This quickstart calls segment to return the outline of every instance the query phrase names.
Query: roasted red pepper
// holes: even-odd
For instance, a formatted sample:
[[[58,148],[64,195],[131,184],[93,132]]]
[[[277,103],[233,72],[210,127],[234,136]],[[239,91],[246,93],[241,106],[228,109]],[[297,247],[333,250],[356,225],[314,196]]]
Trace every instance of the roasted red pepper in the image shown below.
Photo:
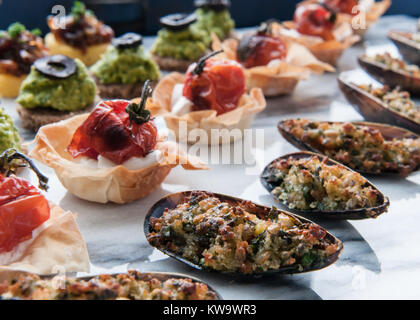
[[[353,12],[353,8],[359,4],[357,0],[324,0],[323,3],[333,10],[337,12],[344,13],[352,15],[356,15],[358,13],[356,9]]]
[[[23,159],[28,162],[37,174],[40,180],[40,187],[46,189],[47,178],[42,175],[25,156],[13,150],[7,150],[1,155],[0,192],[0,253],[9,252],[20,243],[31,238],[33,231],[50,218],[50,210],[48,202],[38,189],[25,180],[13,175],[9,176],[13,171],[9,172],[10,166],[16,165],[16,159]]]
[[[183,91],[183,95],[194,104],[193,111],[206,110],[216,110],[218,115],[228,112],[237,108],[240,99],[245,92],[246,88],[245,77],[243,69],[241,65],[235,61],[231,60],[225,60],[213,59],[210,57],[220,52],[216,52],[200,59],[197,63],[190,66],[187,73]]]
[[[144,88],[140,105],[131,102],[126,100],[116,100],[104,101],[98,104],[81,126],[77,129],[68,148],[68,152],[75,158],[81,156],[85,156],[96,160],[99,154],[117,164],[120,164],[132,157],[144,157],[155,148],[157,141],[157,129],[150,117],[150,112],[144,108],[147,98],[151,90],[147,82]]]
[[[273,60],[286,58],[287,54],[287,48],[285,43],[282,38],[272,35],[270,28],[271,23],[263,23],[256,33],[244,36],[239,43],[237,50],[238,61],[240,61],[245,68],[249,68],[266,65]]]
[[[336,19],[336,14],[325,6],[321,4],[310,3],[298,6],[295,12],[294,19],[296,26],[297,31],[302,34],[314,36],[318,36],[326,40],[331,40],[335,39],[333,32],[334,27]]]

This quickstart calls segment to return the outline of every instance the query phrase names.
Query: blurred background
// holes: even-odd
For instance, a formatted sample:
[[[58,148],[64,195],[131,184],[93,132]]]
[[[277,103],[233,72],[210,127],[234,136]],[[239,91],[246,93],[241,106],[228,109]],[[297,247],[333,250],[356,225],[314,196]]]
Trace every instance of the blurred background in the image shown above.
[[[155,34],[159,27],[158,22],[160,16],[177,12],[189,12],[193,10],[193,0],[84,0],[87,7],[95,11],[98,17],[114,28],[117,35],[128,31],[135,31],[145,35]],[[46,23],[46,16],[51,13],[53,5],[63,5],[68,11],[74,0],[0,0],[0,29],[5,29],[10,23],[18,21],[26,25],[29,29],[40,28],[44,33],[48,31]],[[300,0],[232,0],[231,13],[238,27],[254,26],[265,20],[272,18],[283,20],[291,19],[293,15],[296,4]],[[386,14],[407,14],[416,17],[420,17],[420,0],[394,0],[392,6]]]

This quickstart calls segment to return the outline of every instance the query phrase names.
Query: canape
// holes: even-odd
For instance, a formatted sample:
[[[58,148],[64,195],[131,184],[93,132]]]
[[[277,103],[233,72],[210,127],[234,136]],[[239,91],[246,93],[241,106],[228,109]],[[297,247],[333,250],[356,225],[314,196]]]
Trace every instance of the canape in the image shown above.
[[[36,132],[41,126],[68,118],[76,114],[84,113],[90,111],[93,107],[97,89],[94,80],[89,76],[86,68],[80,60],[76,59],[74,60],[62,55],[55,55],[46,57],[36,60],[31,68],[31,72],[22,84],[19,94],[16,100],[19,104],[17,111],[19,115],[22,127]]]
[[[110,274],[101,274],[96,276],[82,277],[77,278],[64,276],[54,279],[51,277],[39,277],[38,275],[27,273],[22,273],[10,276],[6,281],[0,284],[0,299],[5,300],[119,300],[221,300],[221,297],[207,284],[195,278],[181,274],[161,273],[144,273],[134,270],[128,270],[128,273]],[[64,285],[60,287],[54,286],[54,282],[60,281]]]
[[[404,32],[392,31],[387,35],[393,42],[397,47],[400,53],[406,61],[413,64],[420,65],[420,32],[411,33],[409,32]]]
[[[209,38],[206,32],[193,26],[197,19],[195,14],[171,14],[160,19],[160,23],[162,28],[158,33],[157,38],[151,50],[154,59],[162,70],[185,72],[189,65],[207,53],[210,42]]]
[[[228,143],[241,138],[245,129],[249,128],[254,116],[265,108],[266,104],[261,88],[252,88],[248,94],[246,90],[245,76],[242,66],[236,61],[224,59],[217,59],[212,56],[221,52],[214,52],[202,58],[190,66],[185,76],[178,73],[172,73],[164,77],[157,86],[153,95],[153,102],[148,109],[155,115],[159,115],[164,117],[168,126],[181,142],[212,144]],[[230,135],[230,130],[240,131],[239,134]],[[200,133],[206,133],[205,138]],[[216,132],[211,129],[220,130]]]
[[[266,207],[241,199],[225,195],[201,191],[187,191],[169,195],[157,202],[150,210],[145,220],[145,233],[150,244],[170,256],[196,269],[241,275],[272,273],[292,274],[318,270],[326,267],[337,261],[343,246],[341,242],[323,228],[304,218],[273,208]]]
[[[115,98],[132,99],[139,96],[146,80],[156,81],[160,77],[159,68],[155,62],[144,52],[141,35],[134,33],[127,33],[122,36],[113,40],[112,44],[98,62],[95,63],[90,69],[95,78],[101,98]]]
[[[297,43],[290,41],[285,41],[283,37],[278,31],[278,26],[274,21],[269,21],[262,24],[256,31],[246,34],[240,39],[228,39],[221,43],[215,36],[212,46],[214,50],[224,49],[224,58],[235,60],[239,62],[243,65],[248,89],[255,87],[261,88],[265,96],[269,97],[292,93],[299,81],[307,79],[312,72],[320,74],[326,71],[335,71],[332,66],[317,59],[312,54],[307,48]]]
[[[32,63],[37,59],[45,56],[47,52],[40,34],[39,30],[28,31],[21,23],[15,23],[10,25],[7,31],[0,31],[0,97],[7,98],[15,98],[18,94],[22,82],[28,74]]]
[[[337,122],[315,121],[304,119],[281,120],[278,125],[279,130],[285,139],[301,150],[307,150],[323,154],[361,173],[374,174],[395,173],[405,176],[420,169],[420,136],[405,129],[385,124],[365,122]]]
[[[380,82],[389,86],[392,88],[398,87],[411,93],[416,95],[420,95],[420,68],[416,65],[411,65],[406,63],[402,60],[391,56],[391,54],[387,52],[383,54],[377,54],[374,56],[361,55],[358,59],[360,66],[374,78]]]
[[[381,86],[377,87],[370,84],[357,85],[348,80],[345,73],[338,76],[339,87],[349,102],[366,120],[376,122],[386,123],[402,127],[414,132],[420,135],[420,109],[410,97],[410,93],[406,91],[402,91],[397,88],[392,90],[386,86]]]
[[[98,20],[92,11],[86,9],[85,4],[79,1],[75,1],[72,9],[70,15],[65,17],[55,16],[48,17],[47,21],[51,32],[46,35],[45,40],[46,45],[49,50],[50,54],[61,54],[72,58],[81,60],[85,65],[89,66],[95,63],[106,50],[114,35],[113,30],[102,22]]]
[[[308,48],[316,58],[332,65],[336,65],[339,59],[345,50],[360,40],[360,36],[354,34],[352,29],[350,23],[337,21],[336,13],[321,4],[311,3],[299,5],[294,13],[294,21],[288,21],[283,23],[280,30],[281,34],[292,41],[298,42]]]
[[[208,37],[208,42],[211,42],[211,34],[214,33],[219,39],[223,40],[234,35],[232,35],[235,25],[235,23],[230,14],[229,10],[230,4],[231,6],[230,0],[195,0],[194,2],[196,9],[195,13],[197,20],[193,27],[195,27],[206,32]]]
[[[363,36],[373,24],[378,21],[381,16],[388,10],[392,3],[392,0],[384,0],[380,1],[370,0],[323,0],[319,1],[315,0],[303,1],[301,4],[310,3],[320,3],[328,7],[337,13],[337,20],[346,22],[351,24],[355,33],[359,35]]]
[[[112,100],[100,102],[90,114],[79,115],[60,122],[42,127],[35,138],[35,146],[30,155],[54,169],[59,179],[67,190],[80,198],[99,203],[113,202],[118,203],[124,203],[145,197],[159,187],[172,168],[180,164],[186,169],[202,169],[206,168],[199,159],[184,154],[176,144],[166,140],[165,126],[161,119],[151,118],[149,111],[145,109],[151,90],[150,86],[146,82],[139,104],[124,100]]]
[[[24,147],[21,145],[22,140],[19,134],[18,130],[14,124],[12,118],[5,112],[3,108],[0,108],[0,153],[3,153],[7,149],[12,148],[19,151],[23,151]]]
[[[378,189],[360,174],[341,164],[327,157],[310,152],[299,152],[286,155],[274,160],[266,167],[261,175],[261,181],[265,188],[273,195],[274,199],[294,212],[316,214],[322,217],[341,219],[357,219],[376,218],[389,209],[389,199],[382,194]]]
[[[85,243],[77,225],[73,213],[65,211],[46,199],[39,190],[28,181],[16,176],[17,169],[21,167],[23,162],[27,162],[29,166],[38,176],[40,189],[47,190],[48,179],[38,171],[30,159],[13,149],[9,149],[0,155],[1,163],[0,174],[1,196],[2,200],[0,204],[0,259],[0,273],[20,270],[42,274],[57,273],[57,266],[64,268],[66,272],[83,271],[89,271],[89,260]]]

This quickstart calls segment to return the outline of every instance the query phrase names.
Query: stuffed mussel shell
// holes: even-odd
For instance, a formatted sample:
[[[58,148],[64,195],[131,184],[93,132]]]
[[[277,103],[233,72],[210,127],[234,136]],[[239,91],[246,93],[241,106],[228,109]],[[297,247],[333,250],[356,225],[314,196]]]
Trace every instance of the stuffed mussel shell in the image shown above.
[[[384,102],[377,98],[366,92],[350,81],[346,76],[347,72],[344,72],[338,76],[338,83],[342,92],[348,101],[366,120],[374,122],[385,123],[405,128],[418,134],[420,134],[420,124],[398,112],[392,110],[385,105]]]
[[[395,70],[387,67],[382,64],[367,59],[366,55],[362,55],[358,57],[358,62],[361,67],[370,75],[378,81],[391,87],[392,88],[399,87],[403,90],[408,91],[414,95],[420,95],[420,77],[416,77],[407,72],[405,72],[402,70]]]
[[[182,280],[184,279],[191,280],[192,284],[196,285],[204,285],[206,286],[212,300],[223,300],[220,294],[208,284],[197,278],[178,273],[148,272],[142,272],[135,270],[128,270],[128,273],[113,273],[105,276],[108,276],[114,278],[127,275],[132,277],[137,281],[149,281],[155,279],[164,282],[171,279],[178,280]],[[78,281],[86,281],[94,280],[94,285],[96,284],[95,279],[103,275],[97,275],[77,277],[57,275],[50,275],[46,276],[39,276],[40,280],[52,281],[56,281],[55,283],[59,284],[61,280],[59,279],[68,279]],[[15,271],[0,278],[1,279],[11,281],[18,278],[23,275],[31,277],[33,276],[38,277],[38,276],[28,273],[20,271]],[[108,290],[102,290],[99,295],[93,297],[93,292],[90,293],[92,299],[99,300],[103,300],[112,299],[112,292]],[[0,295],[0,300],[22,300],[18,297],[7,297]],[[181,284],[181,290],[183,290],[183,286]],[[97,284],[96,288],[100,288]],[[188,291],[188,288],[184,288]]]
[[[388,35],[389,39],[396,45],[400,53],[406,61],[410,63],[415,64],[420,66],[420,43],[416,43],[415,41],[410,39],[412,33],[405,32],[391,31]]]
[[[266,166],[261,175],[260,180],[262,184],[270,194],[272,194],[275,201],[279,202],[283,206],[294,213],[301,214],[307,214],[326,218],[339,219],[358,220],[370,218],[376,218],[383,213],[387,211],[390,203],[388,198],[381,193],[376,186],[375,186],[366,179],[366,185],[377,191],[377,199],[376,206],[345,210],[331,210],[331,211],[315,209],[311,210],[306,210],[290,209],[287,204],[282,202],[277,196],[271,192],[278,186],[274,180],[273,171],[273,164],[279,161],[290,159],[295,160],[308,159],[316,156],[321,161],[326,161],[326,165],[336,165],[340,167],[344,170],[347,170],[354,173],[355,171],[325,156],[311,152],[305,151],[285,155],[274,160]]]
[[[311,221],[302,217],[274,208],[270,208],[237,198],[231,196],[203,191],[185,191],[168,195],[157,202],[149,211],[145,219],[144,230],[146,237],[151,245],[155,247],[162,252],[175,259],[186,264],[195,269],[216,272],[220,272],[224,274],[244,276],[268,274],[293,274],[314,271],[322,269],[336,262],[343,248],[342,242],[324,229]],[[324,234],[323,243],[327,244],[333,248],[332,252],[328,250],[328,254],[313,268],[299,268],[297,262],[293,265],[283,266],[277,269],[269,269],[266,271],[257,271],[246,273],[240,271],[232,272],[234,271],[217,270],[213,268],[205,267],[198,263],[196,263],[175,252],[169,248],[164,248],[153,245],[153,240],[149,238],[155,234],[152,220],[163,217],[164,213],[176,208],[179,205],[186,203],[197,193],[202,193],[210,197],[214,197],[230,206],[252,206],[251,213],[266,221],[269,219],[269,213],[275,211],[275,213],[282,214],[295,224],[304,230],[305,226],[308,228],[313,227]]]
[[[355,126],[362,126],[367,127],[370,129],[377,130],[381,134],[385,141],[409,139],[420,139],[420,136],[408,130],[399,127],[386,124],[369,122],[358,121],[356,122],[349,122]],[[325,156],[329,156],[325,152],[326,150],[307,141],[303,141],[290,132],[289,128],[287,126],[287,122],[294,119],[290,119],[288,120],[283,120],[278,123],[278,129],[282,136],[290,143],[297,148],[303,151],[308,151],[321,154]],[[402,166],[396,169],[383,169],[379,171],[374,171],[366,169],[354,168],[352,169],[363,174],[374,175],[393,174],[397,174],[403,177],[405,177],[411,173],[420,170],[420,165],[412,166],[411,164]],[[344,124],[348,122],[330,122],[324,121],[330,124]],[[334,159],[339,162],[341,160]]]

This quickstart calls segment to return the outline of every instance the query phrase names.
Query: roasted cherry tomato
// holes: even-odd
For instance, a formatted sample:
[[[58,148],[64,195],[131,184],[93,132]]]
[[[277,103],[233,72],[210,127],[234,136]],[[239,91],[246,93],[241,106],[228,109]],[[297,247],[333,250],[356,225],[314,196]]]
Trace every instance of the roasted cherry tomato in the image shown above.
[[[323,3],[333,10],[337,12],[344,13],[352,15],[356,15],[357,14],[357,10],[353,11],[353,8],[359,4],[357,0],[324,0]]]
[[[50,210],[48,202],[38,189],[33,186],[27,180],[14,176],[6,176],[4,173],[8,170],[4,167],[10,165],[9,161],[19,158],[28,159],[13,150],[10,154],[8,150],[2,154],[0,162],[2,166],[0,176],[0,253],[9,252],[20,243],[31,238],[33,231],[50,218]],[[38,172],[35,167],[35,170],[40,178],[40,182],[44,183],[43,187],[46,188],[46,183],[48,179]],[[33,165],[31,161],[31,168]]]
[[[336,19],[336,14],[321,4],[310,3],[308,4],[300,5],[296,10],[294,17],[294,22],[295,22],[297,31],[302,34],[314,36],[318,36],[326,40],[332,40],[335,38],[333,32],[334,26]]]
[[[194,104],[193,111],[204,110],[216,110],[218,115],[228,112],[234,109],[238,106],[241,96],[245,93],[246,87],[244,71],[242,67],[238,62],[231,60],[226,60],[212,59],[211,56],[220,52],[216,52],[199,60],[196,64],[192,64],[187,71],[185,83],[183,91],[183,95]]]
[[[284,59],[287,55],[287,48],[285,42],[279,37],[272,36],[268,31],[264,30],[256,33],[257,34],[246,35],[240,40],[237,50],[237,56],[239,60],[245,68],[249,68],[267,65],[270,61],[278,59]]]
[[[126,100],[116,100],[104,101],[98,104],[81,126],[77,129],[67,150],[73,157],[84,156],[94,159],[101,155],[119,165],[132,157],[144,157],[155,148],[157,141],[157,129],[150,117],[150,113],[144,107],[146,98],[138,105]]]

